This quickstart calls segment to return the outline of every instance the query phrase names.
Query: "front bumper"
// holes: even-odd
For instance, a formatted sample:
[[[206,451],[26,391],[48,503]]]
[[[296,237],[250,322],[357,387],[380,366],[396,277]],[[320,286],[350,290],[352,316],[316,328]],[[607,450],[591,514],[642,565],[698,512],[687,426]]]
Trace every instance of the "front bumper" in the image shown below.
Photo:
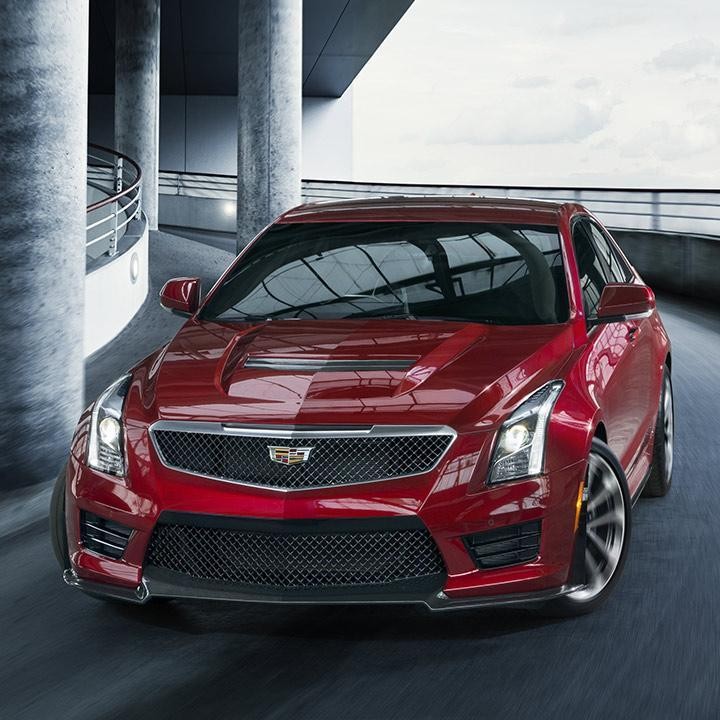
[[[575,524],[577,491],[584,479],[585,465],[581,462],[540,477],[489,487],[477,481],[475,470],[477,455],[459,453],[435,473],[403,479],[287,494],[217,482],[165,468],[153,460],[152,453],[131,484],[89,469],[74,456],[69,461],[66,515],[71,567],[65,578],[67,583],[93,593],[141,603],[152,597],[169,597],[300,604],[421,603],[432,609],[523,605],[547,600],[573,591],[579,584],[572,571],[576,541]],[[188,513],[262,519],[273,521],[418,518],[428,530],[441,553],[447,573],[435,587],[395,592],[395,588],[365,589],[358,594],[351,586],[345,592],[315,592],[311,594],[255,592],[232,586],[164,575],[145,565],[146,552],[158,520],[163,513]],[[468,535],[535,521],[543,524],[538,556],[527,563],[481,570],[470,555],[466,541]],[[80,538],[80,511],[89,512],[133,529],[124,557],[114,560],[86,549]]]

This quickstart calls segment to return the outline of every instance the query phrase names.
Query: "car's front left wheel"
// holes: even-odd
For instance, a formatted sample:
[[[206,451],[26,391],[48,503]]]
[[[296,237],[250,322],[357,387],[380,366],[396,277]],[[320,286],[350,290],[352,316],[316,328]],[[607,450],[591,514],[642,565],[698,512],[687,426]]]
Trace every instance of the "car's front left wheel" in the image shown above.
[[[545,608],[554,616],[575,616],[593,611],[607,599],[620,576],[625,562],[629,544],[631,525],[631,500],[625,475],[616,457],[605,443],[595,437],[592,442],[586,473],[586,483],[587,495],[584,539],[581,535],[575,541],[584,543],[584,584],[574,591],[549,603]]]

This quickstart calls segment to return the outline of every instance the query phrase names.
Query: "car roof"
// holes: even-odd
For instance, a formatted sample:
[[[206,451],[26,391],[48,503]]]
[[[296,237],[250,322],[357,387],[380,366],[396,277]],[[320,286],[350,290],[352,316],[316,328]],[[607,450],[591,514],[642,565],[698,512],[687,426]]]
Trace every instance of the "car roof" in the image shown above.
[[[287,223],[310,222],[406,221],[466,221],[519,222],[531,224],[557,225],[560,213],[564,210],[584,210],[581,206],[571,203],[560,203],[531,199],[447,195],[443,196],[389,196],[319,202],[300,205],[283,214],[278,222]]]

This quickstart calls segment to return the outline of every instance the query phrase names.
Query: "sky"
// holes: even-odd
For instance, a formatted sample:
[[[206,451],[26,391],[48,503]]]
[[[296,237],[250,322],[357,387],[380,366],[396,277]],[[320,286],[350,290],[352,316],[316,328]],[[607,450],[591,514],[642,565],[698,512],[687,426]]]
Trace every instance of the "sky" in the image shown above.
[[[703,188],[720,187],[720,4],[719,0],[504,0],[416,0],[359,75],[353,86],[353,170],[354,180],[423,183],[560,185]]]

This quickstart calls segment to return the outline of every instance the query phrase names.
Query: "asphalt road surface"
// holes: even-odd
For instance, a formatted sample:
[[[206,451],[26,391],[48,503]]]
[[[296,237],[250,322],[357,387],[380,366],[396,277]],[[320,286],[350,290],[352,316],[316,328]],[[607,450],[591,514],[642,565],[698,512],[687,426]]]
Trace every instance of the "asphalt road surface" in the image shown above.
[[[676,400],[676,462],[673,489],[665,499],[640,501],[635,509],[632,547],[626,569],[613,597],[599,612],[579,619],[550,621],[522,611],[468,611],[435,615],[414,607],[294,607],[195,603],[136,608],[109,606],[62,585],[44,523],[0,543],[0,718],[83,718],[371,718],[720,718],[720,446],[717,423],[720,413],[720,308],[664,297],[660,305],[674,344],[673,366]],[[154,291],[140,318],[112,346],[88,362],[88,397],[92,397],[121,371],[175,331],[177,319],[156,309]],[[230,259],[222,250],[160,233],[152,238],[154,287],[170,275],[198,273],[213,279]]]

